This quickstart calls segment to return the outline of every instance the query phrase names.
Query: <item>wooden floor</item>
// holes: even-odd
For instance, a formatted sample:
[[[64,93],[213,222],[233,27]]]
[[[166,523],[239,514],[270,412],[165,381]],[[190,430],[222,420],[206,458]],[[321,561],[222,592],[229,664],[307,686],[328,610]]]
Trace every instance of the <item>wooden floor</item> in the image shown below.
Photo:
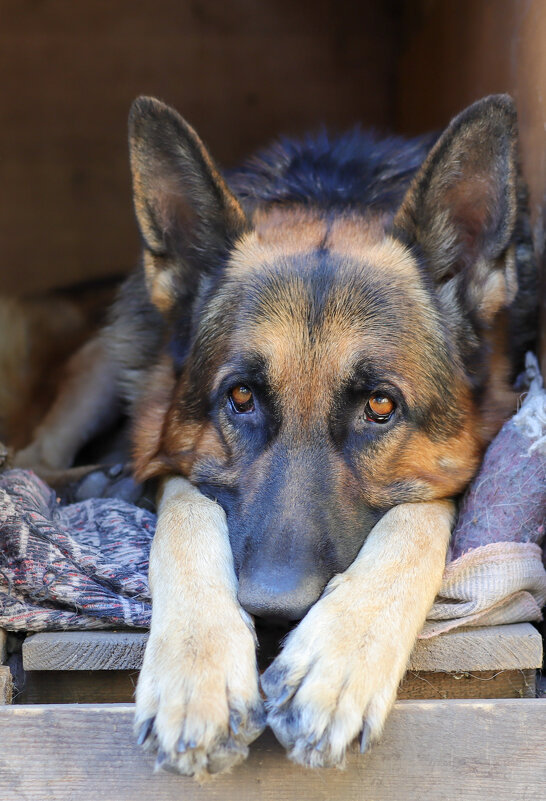
[[[167,773],[152,773],[153,759],[136,747],[132,730],[133,705],[51,706],[0,706],[0,798],[4,801],[218,801],[370,801],[542,801],[546,794],[546,760],[544,756],[546,725],[546,700],[527,699],[519,700],[486,700],[412,701],[398,702],[388,721],[382,741],[363,757],[356,750],[350,755],[346,769],[311,770],[292,765],[269,733],[252,746],[249,760],[228,775],[215,777],[202,787],[191,779]]]
[[[269,731],[252,745],[249,759],[227,776],[219,776],[202,785],[189,778],[153,770],[154,758],[136,747],[132,728],[133,704],[108,702],[132,697],[147,635],[131,632],[48,633],[29,636],[17,653],[17,640],[0,637],[0,660],[9,664],[0,667],[0,801],[251,801],[462,801],[541,801],[546,798],[546,698],[521,697],[535,694],[535,670],[542,662],[542,640],[536,629],[529,624],[461,630],[417,644],[398,697],[420,698],[433,691],[437,700],[398,700],[380,743],[362,757],[355,748],[348,757],[346,770],[308,770],[292,764]],[[50,703],[59,700],[93,700],[92,704]],[[11,704],[11,672],[16,680]]]

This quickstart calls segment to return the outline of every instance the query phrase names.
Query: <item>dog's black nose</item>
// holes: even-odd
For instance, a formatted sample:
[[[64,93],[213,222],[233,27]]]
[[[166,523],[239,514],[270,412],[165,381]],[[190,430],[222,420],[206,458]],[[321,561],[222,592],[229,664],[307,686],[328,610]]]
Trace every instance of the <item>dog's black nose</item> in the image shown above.
[[[287,571],[283,573],[270,572],[259,570],[242,571],[239,576],[238,601],[249,614],[271,621],[287,620],[291,621],[300,620],[319,597],[324,586],[324,580],[316,576],[302,575]]]

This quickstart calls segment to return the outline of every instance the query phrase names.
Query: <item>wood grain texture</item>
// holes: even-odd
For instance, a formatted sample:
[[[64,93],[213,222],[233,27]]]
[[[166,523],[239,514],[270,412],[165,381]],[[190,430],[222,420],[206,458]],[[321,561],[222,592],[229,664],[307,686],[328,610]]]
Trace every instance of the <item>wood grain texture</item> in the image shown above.
[[[418,641],[409,663],[409,670],[434,671],[470,671],[507,670],[537,668],[542,666],[542,639],[538,631],[529,623],[485,627],[471,627],[454,630],[433,638]]]
[[[38,670],[42,671],[53,670],[69,671],[90,670],[133,670],[141,667],[148,634],[139,632],[88,631],[90,632],[45,632],[31,635],[23,642],[23,666],[25,670]]]
[[[19,704],[87,703],[133,703],[138,671],[130,670],[79,670],[75,671],[29,671],[25,673],[23,685],[15,688],[13,702]],[[505,670],[495,671],[451,673],[418,671],[410,671],[405,675],[398,692],[399,700],[466,698],[531,698],[536,696],[536,670]]]
[[[530,623],[513,625],[455,630],[434,638],[418,641],[409,663],[409,669],[413,671],[441,671],[448,672],[527,669],[540,667],[542,663],[542,643],[540,635]],[[47,632],[30,635],[23,644],[23,667],[27,670],[133,670],[141,667],[147,637],[147,633],[98,631],[94,632]]]
[[[13,687],[11,673],[9,667],[5,666],[0,666],[0,705],[11,704],[12,700]]]
[[[176,106],[200,133],[220,163],[228,167],[281,133],[300,133],[323,123],[339,129],[360,122],[385,128],[391,121],[394,98],[393,85],[396,19],[394,2],[331,0],[261,0],[232,0],[228,3],[205,0],[184,3],[177,0],[116,0],[57,0],[50,2],[0,0],[0,151],[0,248],[2,255],[0,291],[38,290],[69,282],[117,273],[132,268],[140,250],[132,209],[126,138],[129,106],[138,94],[153,94]]]
[[[6,651],[7,635],[4,629],[0,629],[0,665],[4,664],[6,660]]]
[[[401,6],[403,39],[397,64],[397,126],[402,132],[415,133],[443,127],[453,115],[477,99],[491,93],[508,92],[515,98],[518,112],[523,170],[530,189],[530,207],[533,224],[535,246],[542,271],[540,348],[542,371],[546,378],[546,152],[545,141],[546,119],[546,47],[546,3],[542,0],[460,0],[455,3],[442,0],[408,0]]]
[[[103,801],[211,801],[289,800],[324,801],[336,800],[411,801],[464,801],[542,799],[546,778],[546,762],[543,758],[546,700],[507,700],[503,701],[430,701],[397,703],[387,723],[382,741],[365,756],[351,752],[346,770],[308,770],[290,763],[269,732],[251,747],[250,759],[227,776],[219,776],[201,787],[191,779],[167,773],[153,774],[153,758],[136,748],[132,730],[133,706],[72,706],[4,707],[0,709],[0,797],[6,801],[44,801],[86,801],[99,795]]]
[[[446,699],[535,698],[537,689],[536,670],[532,669],[506,670],[448,672],[408,671],[401,682],[397,696],[399,700]]]
[[[23,704],[54,704],[91,703],[95,704],[116,703],[133,703],[138,675],[138,671],[122,670],[79,670],[77,671],[33,671],[25,672],[21,687],[17,686],[12,703]]]

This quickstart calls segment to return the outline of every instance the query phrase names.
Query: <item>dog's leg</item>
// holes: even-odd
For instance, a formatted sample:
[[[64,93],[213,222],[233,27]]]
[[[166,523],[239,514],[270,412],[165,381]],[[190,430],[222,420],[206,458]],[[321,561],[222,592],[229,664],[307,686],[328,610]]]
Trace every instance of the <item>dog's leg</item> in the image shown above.
[[[79,449],[98,433],[114,421],[119,413],[119,398],[117,386],[117,369],[110,358],[104,338],[100,334],[77,351],[67,363],[65,377],[58,396],[42,422],[35,432],[32,442],[25,448],[17,453],[14,460],[15,466],[32,468],[47,480],[53,480],[70,467]],[[86,469],[79,468],[80,474]],[[77,470],[73,477],[78,477]]]
[[[289,637],[282,652],[262,677],[262,686],[267,696],[268,722],[294,761],[310,766],[326,766],[342,764],[347,746],[362,729],[362,749],[378,738],[394,700],[417,636],[440,587],[453,516],[453,505],[450,500],[400,505],[389,511],[372,530],[358,556],[349,569],[331,580],[323,595]]]
[[[207,499],[184,479],[177,477],[166,481],[159,503],[157,527],[151,550],[149,576],[153,601],[152,626],[136,693],[136,729],[139,742],[159,749],[158,763],[188,775],[202,776],[229,768],[247,757],[248,745],[264,729],[265,717],[258,686],[253,622],[237,603],[237,585],[225,516],[219,505]]]

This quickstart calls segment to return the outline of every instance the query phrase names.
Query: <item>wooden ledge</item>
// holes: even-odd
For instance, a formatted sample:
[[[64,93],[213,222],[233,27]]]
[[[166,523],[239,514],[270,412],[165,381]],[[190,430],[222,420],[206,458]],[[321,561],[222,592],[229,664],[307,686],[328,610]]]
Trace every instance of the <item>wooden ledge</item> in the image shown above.
[[[540,634],[530,623],[478,628],[458,629],[428,640],[419,640],[411,657],[408,669],[412,671],[437,671],[450,672],[535,669],[542,665],[542,640]],[[23,644],[23,666],[25,670],[135,670],[140,669],[148,634],[141,632],[90,631],[86,632],[47,632],[30,635]]]
[[[536,669],[542,663],[542,641],[538,632],[529,624],[455,630],[432,639],[418,642],[398,692],[399,700],[475,698],[534,698],[536,694]],[[105,703],[132,702],[148,634],[141,632],[94,631],[90,632],[54,632],[31,635],[23,643],[24,682],[17,685],[13,700],[18,704],[39,703]]]
[[[250,758],[232,772],[200,785],[188,778],[168,773],[153,773],[153,757],[136,748],[132,729],[133,705],[51,706],[0,707],[0,798],[33,801],[82,801],[99,796],[104,801],[222,801],[292,801],[304,798],[309,801],[369,799],[375,801],[414,801],[448,799],[455,801],[513,801],[520,798],[542,799],[546,780],[546,761],[543,757],[546,700],[398,701],[388,721],[381,742],[362,757],[355,748],[348,757],[346,770],[308,770],[292,764],[269,732],[251,747]]]

